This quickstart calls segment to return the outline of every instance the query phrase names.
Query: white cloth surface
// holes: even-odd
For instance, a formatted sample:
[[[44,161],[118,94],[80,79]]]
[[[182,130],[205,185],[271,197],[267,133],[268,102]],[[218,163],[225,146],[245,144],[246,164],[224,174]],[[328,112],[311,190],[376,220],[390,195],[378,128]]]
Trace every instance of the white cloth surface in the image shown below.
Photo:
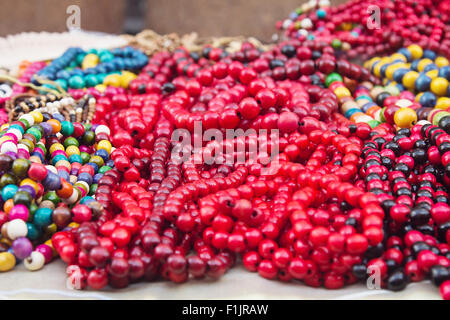
[[[181,284],[176,284],[165,281],[137,283],[131,285],[127,288],[118,290],[109,288],[99,291],[84,290],[80,291],[67,288],[66,284],[65,265],[60,259],[52,262],[39,271],[33,272],[27,271],[22,263],[10,272],[0,273],[0,299],[202,299],[217,299],[222,300],[245,299],[293,299],[297,300],[312,299],[341,299],[345,300],[358,299],[440,299],[439,291],[429,281],[411,284],[404,290],[400,292],[392,292],[385,290],[369,290],[361,283],[337,290],[328,290],[321,288],[311,288],[299,282],[284,283],[277,281],[271,281],[261,278],[258,274],[249,272],[241,266],[235,267],[217,281],[199,280],[194,280]]]

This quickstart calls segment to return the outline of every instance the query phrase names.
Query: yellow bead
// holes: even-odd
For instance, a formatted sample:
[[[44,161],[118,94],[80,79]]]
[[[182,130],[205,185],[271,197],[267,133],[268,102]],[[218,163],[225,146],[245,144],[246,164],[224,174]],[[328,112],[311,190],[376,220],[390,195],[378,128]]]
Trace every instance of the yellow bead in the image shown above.
[[[50,154],[51,154],[56,151],[59,150],[65,151],[65,149],[63,145],[59,143],[54,143],[56,144],[51,145],[49,149]]]
[[[16,263],[16,259],[15,259],[14,255],[8,252],[1,252],[0,255],[0,272],[5,272],[10,270],[13,269]]]
[[[426,58],[421,60],[419,61],[421,62],[419,62],[417,67],[419,72],[422,72],[426,66],[432,63],[432,60],[430,59]]]
[[[90,158],[90,162],[96,163],[98,167],[99,166],[100,167],[104,165],[104,159],[99,156],[93,156]]]
[[[423,92],[421,92],[417,94],[415,98],[415,101],[418,102],[419,102],[420,99],[423,94]]]
[[[98,144],[97,146],[97,150],[103,149],[107,151],[109,155],[111,153],[111,149],[112,147],[111,143],[107,140],[101,140]]]
[[[448,97],[442,97],[438,99],[437,100],[435,107],[443,110],[448,110],[446,109],[450,108],[450,98]]]
[[[66,148],[66,150],[67,156],[69,157],[76,154],[76,155],[80,155],[80,151],[79,148],[73,145],[72,145]]]
[[[430,88],[432,92],[439,96],[445,96],[449,84],[448,80],[442,77],[438,77],[434,79],[433,79],[431,83]]]
[[[42,163],[42,160],[37,156],[30,156],[29,161],[33,163]]]
[[[118,74],[111,74],[107,76],[106,76],[103,82],[104,85],[107,86],[120,87],[121,83],[120,75]]]
[[[33,118],[35,123],[41,123],[43,120],[43,116],[41,112],[37,111],[34,111],[30,112],[30,114]]]
[[[33,180],[29,178],[26,178],[21,181],[20,186],[22,186],[27,185],[32,187],[36,192],[37,193],[39,192],[39,188],[37,183]]]
[[[394,115],[394,121],[397,126],[401,128],[409,128],[413,126],[416,123],[417,119],[417,115],[415,111],[413,109],[409,108],[400,108]]]
[[[432,79],[436,78],[438,77],[438,73],[439,71],[435,69],[433,70],[431,70],[425,73],[426,75]]]
[[[447,58],[440,56],[435,59],[435,63],[438,67],[439,68],[449,65],[449,60]]]
[[[100,85],[96,85],[95,88],[96,89],[101,93],[102,93],[106,90],[106,86],[103,84],[98,84]]]
[[[99,61],[99,57],[97,55],[93,54],[87,54],[84,58],[82,64],[82,69],[92,68],[96,66],[97,65]]]
[[[55,163],[55,167],[66,167],[70,172],[71,168],[71,165],[69,161],[65,160],[61,160]]]
[[[351,92],[345,87],[337,87],[334,92],[336,96],[340,99],[344,97],[349,97],[351,96]]]
[[[415,71],[408,71],[403,77],[402,82],[405,87],[409,89],[414,89],[415,82],[418,77],[419,77],[419,73],[418,73]]]
[[[53,247],[51,239],[50,239],[46,241],[45,240],[44,244],[50,247],[52,251],[53,257],[59,256],[58,255],[58,254],[54,247]]]
[[[407,58],[402,54],[400,53],[395,53],[390,57],[394,60],[392,61],[398,60],[402,60],[403,62],[407,62]]]
[[[9,124],[7,123],[0,126],[0,131],[2,131],[6,130],[9,126]]]
[[[423,49],[419,46],[415,44],[413,44],[407,47],[407,48],[411,54],[413,60],[420,59],[422,57],[423,53]]]
[[[402,67],[405,64],[401,63],[396,63],[386,68],[385,72],[385,76],[390,80],[393,80],[393,74],[397,69]]]
[[[51,237],[55,232],[56,234],[57,228],[57,227],[55,223],[53,223],[47,226],[43,229],[44,234],[48,237]]]
[[[72,223],[69,223],[68,227],[73,228],[78,228],[79,226],[79,224],[75,222],[70,222]]]
[[[130,82],[137,78],[137,77],[134,73],[127,71],[123,71],[121,77],[120,76],[121,83],[121,87],[126,88],[124,89],[128,88]]]

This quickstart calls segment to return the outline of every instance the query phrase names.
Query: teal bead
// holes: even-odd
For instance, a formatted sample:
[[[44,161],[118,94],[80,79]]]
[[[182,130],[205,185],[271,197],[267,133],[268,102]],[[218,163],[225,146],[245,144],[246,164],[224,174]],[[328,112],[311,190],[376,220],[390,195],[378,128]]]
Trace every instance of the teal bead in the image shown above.
[[[94,201],[96,200],[92,197],[90,196],[86,196],[84,197],[80,200],[80,204],[84,204],[88,202]]]
[[[83,78],[83,77],[76,75],[74,76],[73,76],[69,79],[69,83],[68,81],[70,87],[76,89],[80,89],[84,87],[85,86],[85,82]]]
[[[76,154],[74,154],[69,157],[69,162],[72,163],[83,163],[83,161],[80,155]]]
[[[98,84],[104,83],[103,82],[106,76],[106,74],[102,73],[101,74],[97,74],[96,76],[96,80]]]
[[[40,235],[40,232],[33,223],[28,222],[26,223],[28,231],[27,234],[27,238],[33,241],[38,239]]]
[[[66,80],[62,79],[58,79],[55,81],[62,89],[67,90],[68,88],[68,84]]]
[[[317,17],[320,19],[322,19],[326,17],[326,11],[322,9],[318,9],[316,12]]]
[[[75,60],[74,63],[75,61],[75,65],[74,67],[78,66],[76,65],[81,65],[86,55],[86,53],[81,53],[77,55]]]
[[[18,186],[16,185],[8,184],[10,185],[6,185],[2,190],[1,194],[3,201],[6,201],[14,197],[18,189]]]
[[[58,161],[63,160],[68,160],[67,157],[62,154],[59,154],[55,156],[52,159],[52,165],[55,165]]]
[[[85,83],[86,87],[93,87],[97,85],[98,83],[96,75],[87,75],[85,78]]]
[[[61,131],[59,132],[65,136],[69,136],[73,134],[74,130],[73,124],[69,121],[62,121],[61,124]]]
[[[39,227],[42,228],[47,226],[51,224],[52,222],[52,212],[54,211],[49,208],[39,208],[36,212],[34,216],[34,224]]]
[[[19,130],[23,135],[25,131],[24,131],[23,127],[19,126],[21,125],[16,124],[12,124],[9,128],[13,128]]]

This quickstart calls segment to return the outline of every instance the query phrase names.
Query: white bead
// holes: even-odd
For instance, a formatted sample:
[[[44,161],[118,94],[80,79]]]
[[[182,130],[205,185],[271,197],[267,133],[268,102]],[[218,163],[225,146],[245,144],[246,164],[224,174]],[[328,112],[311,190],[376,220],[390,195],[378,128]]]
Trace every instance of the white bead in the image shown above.
[[[21,131],[15,128],[10,128],[6,131],[9,133],[14,134],[17,138],[18,141],[22,139],[22,135]]]
[[[22,115],[19,119],[25,119],[29,124],[31,127],[34,123],[34,119],[32,115],[28,114],[26,114]]]
[[[75,203],[78,199],[78,191],[74,189],[72,195],[68,198],[63,201],[66,203],[71,204]]]
[[[117,149],[115,147],[111,147],[111,155],[114,151],[115,150]]]
[[[45,258],[43,254],[41,252],[37,251],[33,251],[30,256],[23,261],[26,268],[31,271],[35,271],[39,270],[44,266],[45,262]]]
[[[28,152],[32,152],[27,148],[29,147],[23,144],[18,144],[17,146],[18,150],[22,149],[27,151]]]
[[[409,100],[405,99],[401,99],[396,102],[395,101],[395,105],[396,105],[401,108],[405,108],[411,106],[413,103]]]
[[[8,237],[12,240],[14,240],[20,237],[24,237],[26,236],[28,231],[26,223],[23,220],[19,219],[10,220],[7,226],[7,233]]]
[[[371,117],[367,115],[361,115],[360,118],[359,116],[355,122],[358,123],[362,122],[367,123],[369,121],[373,120],[372,117]]]
[[[59,109],[61,107],[61,103],[59,101],[55,101],[54,103],[53,101],[53,106],[57,109]]]
[[[87,191],[88,193],[90,189],[88,184],[84,181],[77,181],[75,182],[79,185],[83,185]]]
[[[317,5],[317,0],[310,0],[308,3],[309,6],[313,8]]]
[[[44,166],[48,169],[47,170],[52,172],[53,173],[58,174],[58,173],[57,169],[53,166],[49,165]]]
[[[322,7],[329,7],[331,4],[329,0],[320,0],[319,2],[319,6]]]
[[[300,29],[299,31],[298,29],[298,34],[306,37],[309,33],[308,32],[308,31],[304,29]]]
[[[69,102],[67,98],[62,98],[60,101],[61,105],[65,107],[66,106],[70,103]]]
[[[100,133],[106,133],[109,137],[110,133],[110,129],[107,126],[103,125],[100,125],[96,128],[95,133],[97,136]]]
[[[17,153],[17,146],[14,142],[10,141],[6,141],[1,145],[0,149],[0,153],[4,153],[9,152]]]
[[[422,125],[422,126],[427,124],[431,124],[432,123],[426,120],[421,120],[417,122],[417,125]]]
[[[292,21],[288,19],[284,20],[283,23],[282,28],[284,29],[288,29],[289,27],[292,23]]]
[[[381,110],[383,109],[380,109],[376,111],[374,115],[374,119],[380,122],[381,122]]]
[[[303,19],[300,23],[300,26],[305,29],[309,29],[312,28],[313,25],[311,20],[308,18]]]

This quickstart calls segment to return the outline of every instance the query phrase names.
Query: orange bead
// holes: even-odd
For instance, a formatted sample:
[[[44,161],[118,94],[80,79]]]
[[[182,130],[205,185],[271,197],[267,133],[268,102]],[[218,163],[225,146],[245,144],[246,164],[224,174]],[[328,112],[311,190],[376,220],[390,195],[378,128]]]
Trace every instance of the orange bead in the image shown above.
[[[72,195],[73,191],[73,186],[64,179],[61,179],[61,188],[58,190],[56,192],[59,197],[66,199],[70,197]]]
[[[55,134],[59,132],[60,132],[61,128],[61,124],[58,120],[54,119],[51,119],[46,122],[51,125],[53,129],[53,133]]]
[[[3,207],[3,211],[8,214],[10,211],[14,206],[14,202],[12,198],[10,199],[5,202]]]

